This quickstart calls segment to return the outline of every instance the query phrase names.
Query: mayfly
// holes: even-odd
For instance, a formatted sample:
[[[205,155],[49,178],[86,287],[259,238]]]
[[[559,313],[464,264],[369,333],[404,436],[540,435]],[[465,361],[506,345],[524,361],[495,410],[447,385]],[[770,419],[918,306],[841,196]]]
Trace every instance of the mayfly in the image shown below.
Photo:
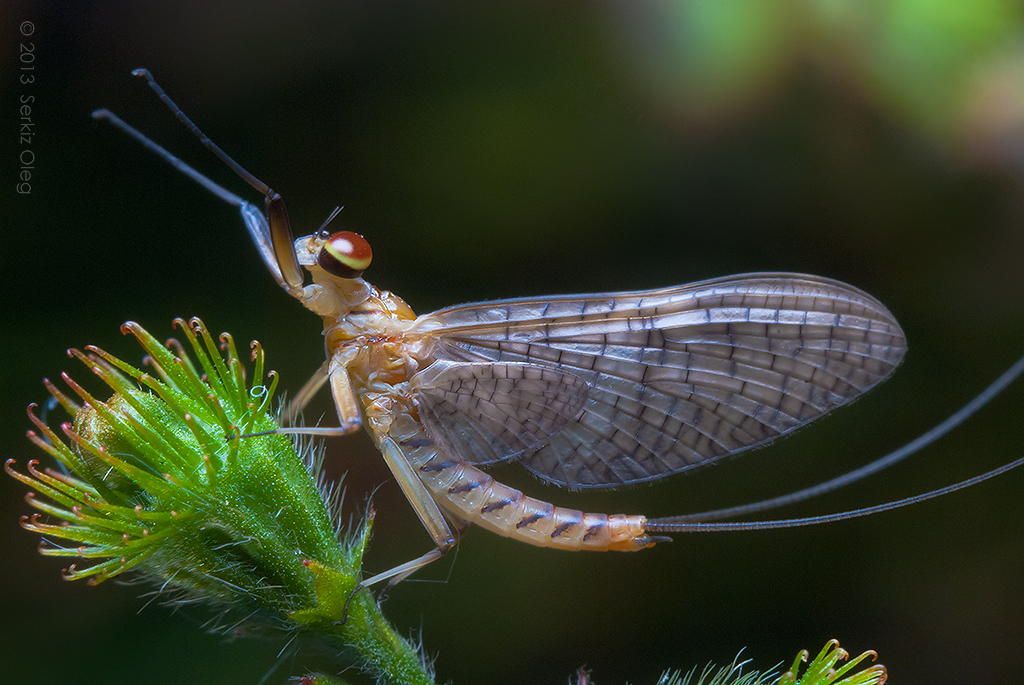
[[[585,512],[545,502],[495,480],[483,467],[514,460],[545,482],[568,489],[609,488],[653,481],[764,445],[857,398],[892,374],[907,350],[903,330],[886,307],[865,292],[836,280],[788,272],[745,274],[648,291],[523,298],[459,305],[417,317],[403,299],[362,279],[373,258],[369,242],[356,232],[327,230],[338,209],[312,234],[294,240],[283,198],[226,154],[175,104],[145,68],[134,71],[203,145],[265,199],[262,210],[211,181],[107,110],[96,110],[93,117],[109,122],[225,202],[236,207],[269,272],[284,291],[323,319],[327,359],[285,409],[286,420],[294,420],[317,392],[328,385],[340,421],[338,427],[284,427],[280,433],[343,436],[365,427],[434,544],[426,554],[367,579],[363,584],[400,580],[440,557],[457,543],[457,533],[471,524],[528,544],[565,550],[640,551],[681,532],[778,528],[830,522],[897,508],[973,485],[1023,464],[1022,459],[945,488],[867,508],[813,517],[767,521],[713,522],[799,501],[853,482],[905,458],[958,425],[1024,371],[1023,358],[969,404],[917,440],[861,468],[805,490],[742,506],[668,518]]]

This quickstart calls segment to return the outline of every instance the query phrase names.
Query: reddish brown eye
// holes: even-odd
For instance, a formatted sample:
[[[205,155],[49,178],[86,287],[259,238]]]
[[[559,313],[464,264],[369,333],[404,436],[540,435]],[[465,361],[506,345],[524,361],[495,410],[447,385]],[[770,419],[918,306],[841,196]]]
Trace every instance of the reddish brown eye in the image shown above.
[[[317,257],[317,262],[320,267],[333,275],[344,278],[356,278],[361,275],[364,270],[369,267],[372,260],[372,250],[367,240],[361,235],[348,231],[340,231],[329,236],[322,245]]]

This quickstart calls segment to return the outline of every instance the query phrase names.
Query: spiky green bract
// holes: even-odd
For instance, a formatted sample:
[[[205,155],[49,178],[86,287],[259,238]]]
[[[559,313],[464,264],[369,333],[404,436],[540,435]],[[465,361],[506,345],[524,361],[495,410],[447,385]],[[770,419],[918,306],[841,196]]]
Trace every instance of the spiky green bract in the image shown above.
[[[878,653],[868,650],[848,661],[849,653],[842,649],[838,640],[833,639],[827,643],[800,674],[800,664],[806,661],[809,655],[806,651],[801,651],[794,660],[790,669],[779,678],[776,685],[883,685],[888,679],[886,668],[880,664],[873,665],[857,672],[853,671],[866,660],[875,661]]]
[[[365,671],[388,683],[432,683],[432,679],[417,650],[394,632],[367,592],[352,593],[359,580],[363,554],[370,536],[372,516],[354,533],[342,538],[328,488],[318,484],[314,452],[302,458],[288,437],[274,434],[240,437],[278,428],[269,412],[278,380],[274,372],[264,373],[264,352],[253,342],[250,369],[240,360],[232,337],[223,333],[216,342],[200,320],[175,321],[187,341],[190,354],[175,340],[163,345],[136,323],[126,323],[121,330],[134,336],[146,352],[151,373],[143,371],[96,347],[69,351],[114,392],[108,400],[100,400],[66,374],[61,374],[77,401],[46,380],[47,388],[75,421],[61,425],[62,438],[28,409],[35,428],[28,437],[62,467],[40,470],[37,460],[28,461],[28,474],[17,471],[8,459],[7,473],[32,488],[26,499],[39,513],[23,518],[22,526],[44,536],[41,554],[82,560],[65,570],[64,578],[98,583],[132,570],[157,583],[165,596],[213,601],[243,617],[286,630],[313,633],[352,648]]]
[[[330,676],[323,674],[311,674],[313,675],[302,676],[297,678],[293,678],[291,682],[296,685],[347,685],[347,682],[335,676]]]
[[[774,685],[779,677],[773,669],[767,672],[754,671],[743,673],[750,660],[740,661],[738,655],[729,665],[718,667],[709,663],[699,670],[695,666],[685,673],[680,671],[663,672],[656,685]]]
[[[839,646],[839,641],[833,639],[827,643],[801,674],[800,665],[808,660],[807,650],[799,652],[790,669],[780,676],[775,669],[765,672],[742,672],[748,661],[740,662],[738,656],[730,665],[719,668],[709,665],[699,672],[694,668],[684,674],[680,671],[663,673],[657,685],[883,685],[887,679],[886,668],[881,665],[874,665],[853,674],[854,669],[867,659],[873,660],[878,656],[872,651],[867,651],[848,661],[849,654]],[[836,668],[841,661],[846,663]]]
[[[878,655],[872,651],[867,651],[848,661],[849,654],[839,646],[838,639],[829,641],[801,673],[800,665],[807,661],[809,655],[806,649],[797,654],[790,669],[779,676],[778,667],[765,672],[755,671],[743,672],[750,661],[739,661],[739,654],[729,665],[720,667],[709,664],[699,670],[695,667],[686,672],[678,671],[665,671],[657,681],[657,685],[883,685],[887,680],[887,672],[883,665],[873,665],[856,673],[852,672],[867,659],[874,660]],[[582,668],[574,680],[570,681],[574,685],[596,685],[589,673]]]

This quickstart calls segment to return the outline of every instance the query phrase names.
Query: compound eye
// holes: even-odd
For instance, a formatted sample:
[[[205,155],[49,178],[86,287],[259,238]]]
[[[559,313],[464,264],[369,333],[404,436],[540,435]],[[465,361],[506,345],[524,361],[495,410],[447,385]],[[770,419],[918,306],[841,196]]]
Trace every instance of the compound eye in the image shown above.
[[[348,231],[341,231],[330,235],[324,242],[317,256],[317,264],[330,274],[343,278],[357,278],[370,266],[372,259],[372,250],[369,243],[362,235]]]

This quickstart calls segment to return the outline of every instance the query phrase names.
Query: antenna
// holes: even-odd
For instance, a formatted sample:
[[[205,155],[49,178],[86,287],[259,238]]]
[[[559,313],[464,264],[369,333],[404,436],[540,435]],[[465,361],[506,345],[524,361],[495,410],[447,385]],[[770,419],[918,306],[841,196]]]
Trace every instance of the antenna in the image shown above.
[[[318,228],[315,233],[319,235],[326,232],[326,229],[331,223],[340,213],[344,208],[343,204],[342,206],[336,206]]]

